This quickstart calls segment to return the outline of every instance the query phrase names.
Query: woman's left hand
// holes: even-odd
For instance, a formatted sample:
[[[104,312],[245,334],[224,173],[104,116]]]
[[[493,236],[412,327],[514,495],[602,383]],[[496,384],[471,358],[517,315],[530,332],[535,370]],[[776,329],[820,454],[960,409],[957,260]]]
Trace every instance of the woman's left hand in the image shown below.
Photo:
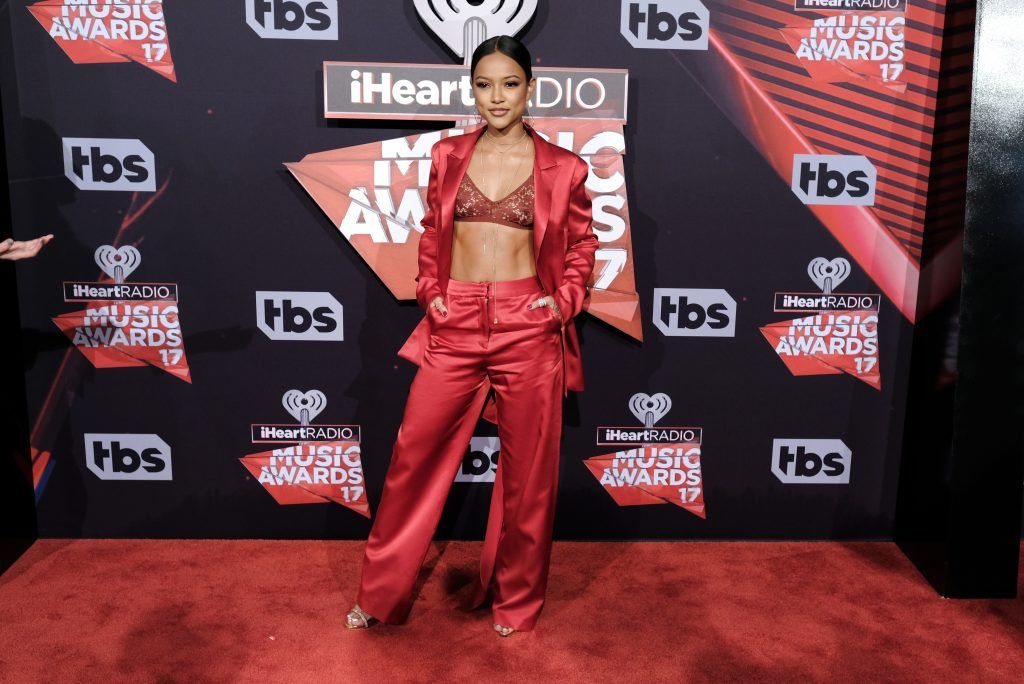
[[[552,296],[548,295],[532,302],[527,307],[531,309],[541,306],[548,306],[561,321],[562,317],[561,312]]]

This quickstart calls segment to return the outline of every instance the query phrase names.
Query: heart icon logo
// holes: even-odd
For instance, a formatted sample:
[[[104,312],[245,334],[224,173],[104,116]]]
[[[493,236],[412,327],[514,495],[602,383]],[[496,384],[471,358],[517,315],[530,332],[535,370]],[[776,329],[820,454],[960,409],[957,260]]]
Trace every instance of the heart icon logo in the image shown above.
[[[285,392],[282,401],[284,407],[301,425],[306,426],[325,408],[327,402],[325,394],[318,390],[312,390],[305,392],[294,389]]]
[[[141,253],[135,247],[128,245],[118,248],[108,245],[104,245],[97,248],[94,257],[99,267],[118,284],[123,283],[128,276],[138,267],[141,261]]]
[[[629,399],[629,407],[634,416],[646,427],[652,427],[659,420],[666,415],[671,408],[672,403],[670,398],[667,394],[661,393],[650,395],[643,393],[636,393]]]
[[[814,283],[821,289],[824,294],[832,294],[833,290],[841,284],[848,276],[851,270],[850,264],[845,258],[839,257],[830,261],[822,257],[816,257],[808,263],[808,274]]]

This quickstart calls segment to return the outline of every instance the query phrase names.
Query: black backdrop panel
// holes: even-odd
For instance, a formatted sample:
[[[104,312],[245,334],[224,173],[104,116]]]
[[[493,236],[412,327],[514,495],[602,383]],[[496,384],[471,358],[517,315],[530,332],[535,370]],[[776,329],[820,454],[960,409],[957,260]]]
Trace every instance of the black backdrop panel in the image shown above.
[[[365,538],[372,520],[339,503],[280,505],[238,460],[271,447],[251,443],[252,423],[295,423],[281,404],[287,390],[320,390],[328,401],[315,423],[357,425],[370,514],[375,510],[414,366],[394,354],[423,315],[412,301],[398,301],[282,164],[311,154],[448,128],[445,122],[327,120],[323,116],[323,60],[439,64],[459,62],[421,22],[411,2],[338,2],[337,41],[261,38],[246,22],[246,3],[167,2],[164,8],[175,81],[140,63],[75,63],[44,30],[25,2],[9,2],[19,98],[4,97],[15,236],[23,239],[45,231],[58,236],[42,255],[18,267],[23,335],[32,354],[27,374],[41,537],[168,537]],[[779,138],[757,138],[751,123],[799,130],[807,154],[865,154],[879,170],[876,204],[863,210],[893,231],[907,257],[906,286],[915,288],[921,217],[914,198],[928,187],[900,164],[928,162],[935,79],[926,68],[909,69],[905,92],[809,79],[779,29],[815,18],[784,3],[711,3],[711,44],[707,50],[633,48],[619,30],[620,1],[542,3],[520,34],[540,66],[629,69],[625,164],[633,264],[643,327],[643,343],[585,313],[578,319],[587,389],[567,399],[556,535],[559,539],[806,538],[890,537],[913,312],[894,300],[868,259],[849,251],[862,230],[810,210],[792,190],[786,162],[796,152]],[[153,365],[97,369],[51,319],[86,307],[65,301],[62,283],[98,280],[95,252],[102,245],[133,245],[143,257],[127,282],[176,284],[189,382]],[[774,313],[775,292],[822,292],[808,276],[809,262],[845,258],[851,270],[837,292],[882,294],[878,319],[880,390],[848,373],[794,376],[767,342],[760,327],[806,314]],[[670,503],[620,506],[583,463],[615,449],[595,444],[599,426],[640,426],[628,407],[632,396],[667,394],[672,407],[658,425],[702,427],[701,472],[705,518]],[[153,189],[136,192],[80,189],[64,173],[64,145],[79,138],[138,141],[152,154]],[[329,293],[339,305],[343,341],[271,340],[256,324],[258,291]],[[653,323],[655,288],[722,289],[736,302],[734,337],[665,336]],[[843,482],[782,481],[772,470],[775,440],[837,440],[849,450]],[[87,463],[113,446],[111,435],[158,436],[169,479],[102,479]],[[491,484],[456,483],[438,534],[449,538],[481,538]],[[943,4],[915,7],[910,0],[907,63],[937,66]],[[742,74],[775,119],[742,108],[737,74]],[[494,426],[482,421],[477,436],[495,435]]]

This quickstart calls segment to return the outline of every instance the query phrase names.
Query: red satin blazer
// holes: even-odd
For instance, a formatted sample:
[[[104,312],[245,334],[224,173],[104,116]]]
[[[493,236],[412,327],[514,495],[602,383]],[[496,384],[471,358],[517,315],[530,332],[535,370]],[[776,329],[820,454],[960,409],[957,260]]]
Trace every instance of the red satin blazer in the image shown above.
[[[553,296],[562,314],[563,378],[563,397],[571,390],[582,391],[584,386],[580,350],[574,319],[581,311],[589,295],[587,284],[593,270],[598,241],[592,227],[592,203],[584,187],[589,171],[589,164],[576,154],[542,138],[529,123],[523,126],[533,139],[535,150],[534,172],[535,196],[533,236],[536,271],[546,294]],[[437,294],[446,297],[451,261],[454,227],[454,205],[458,188],[468,167],[475,144],[487,127],[484,123],[478,129],[439,140],[431,149],[432,162],[427,191],[427,209],[420,223],[423,229],[418,248],[417,302],[426,312],[430,302]],[[418,365],[429,340],[428,320],[425,316],[397,354]],[[493,422],[493,397],[484,413]]]

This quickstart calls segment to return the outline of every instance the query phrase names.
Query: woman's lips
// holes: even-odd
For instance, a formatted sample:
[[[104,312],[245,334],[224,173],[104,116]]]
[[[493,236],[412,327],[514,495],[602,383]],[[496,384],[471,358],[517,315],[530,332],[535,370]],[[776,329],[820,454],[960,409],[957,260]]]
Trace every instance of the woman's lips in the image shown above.
[[[506,114],[510,110],[506,109],[493,109],[489,110],[493,115],[498,116],[502,116]]]

